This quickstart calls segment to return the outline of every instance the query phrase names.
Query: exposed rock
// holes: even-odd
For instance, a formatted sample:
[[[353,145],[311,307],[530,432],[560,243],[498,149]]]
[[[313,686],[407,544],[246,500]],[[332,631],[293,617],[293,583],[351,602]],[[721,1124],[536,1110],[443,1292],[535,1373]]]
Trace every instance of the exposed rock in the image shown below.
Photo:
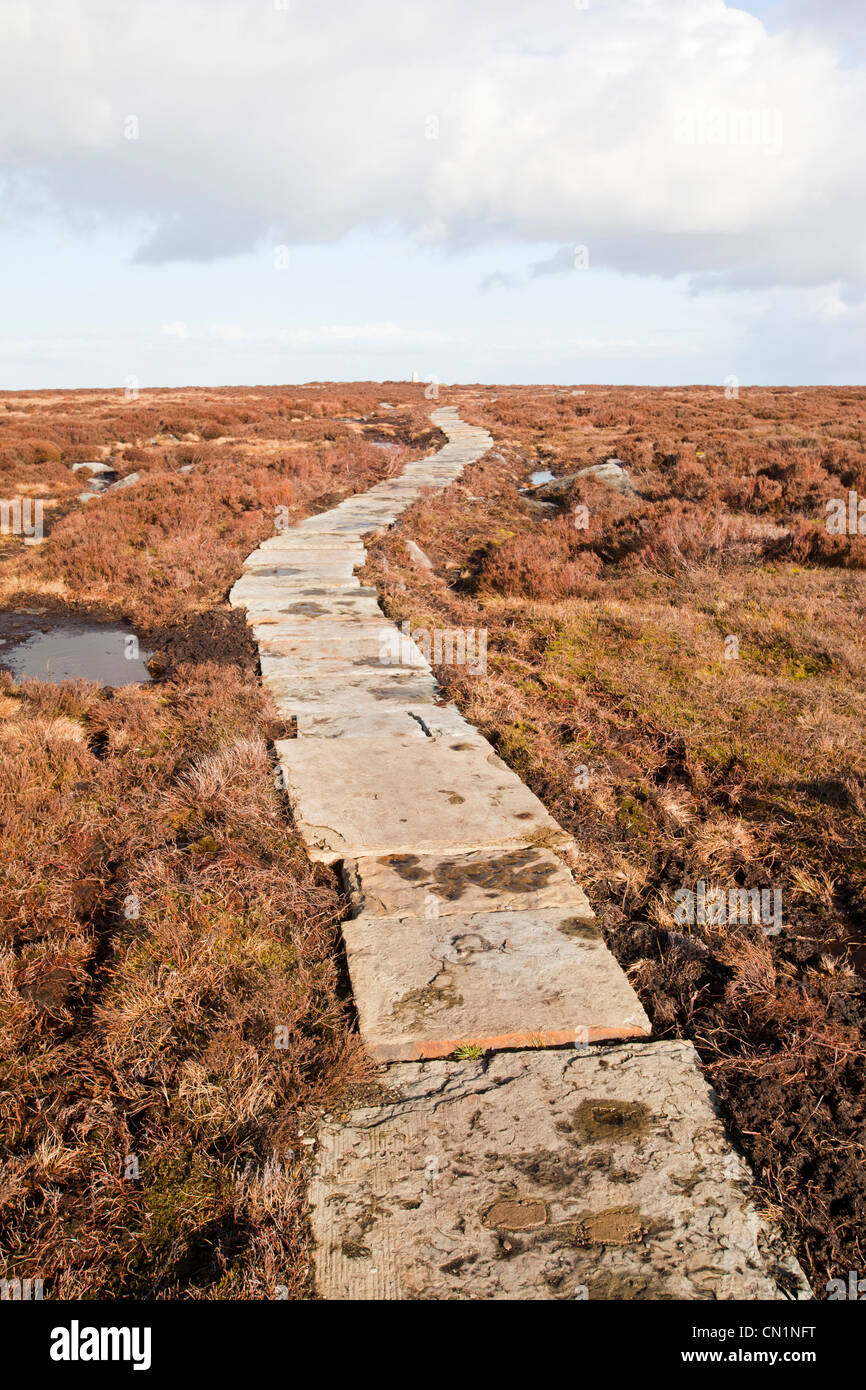
[[[434,567],[431,561],[424,551],[412,539],[404,537],[403,540],[406,549],[416,566],[432,573],[434,572]]]
[[[71,464],[72,471],[76,472],[82,469],[86,469],[93,475],[107,475],[116,476],[114,468],[108,463],[100,461],[81,461]]]
[[[590,465],[573,473],[561,476],[548,483],[539,486],[535,491],[535,497],[544,499],[561,498],[575,481],[583,477],[592,477],[618,491],[626,495],[634,495],[635,491],[626,468],[620,460],[611,458],[601,463]]]

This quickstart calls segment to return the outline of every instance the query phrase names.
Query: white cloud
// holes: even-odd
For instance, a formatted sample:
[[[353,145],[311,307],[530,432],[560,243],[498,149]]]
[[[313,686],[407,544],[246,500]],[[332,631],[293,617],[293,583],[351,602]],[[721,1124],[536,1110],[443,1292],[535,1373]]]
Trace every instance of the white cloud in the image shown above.
[[[0,358],[53,362],[65,361],[72,355],[79,354],[102,342],[98,339],[74,337],[17,338],[0,338]]]
[[[183,320],[163,324],[158,331],[162,337],[195,342],[197,349],[208,344],[233,345],[254,344],[262,350],[279,351],[286,348],[338,353],[355,352],[390,353],[415,348],[422,349],[439,347],[452,341],[448,336],[427,330],[405,327],[391,321],[348,324],[297,326],[272,331],[262,330],[254,332],[240,324],[231,322],[213,323],[205,330],[191,330]]]
[[[251,336],[250,332],[241,325],[236,323],[218,323],[212,325],[210,329],[210,335],[213,339],[224,342],[239,342],[248,340]]]
[[[817,308],[817,315],[821,320],[831,321],[848,316],[853,312],[852,307],[841,298],[838,293],[831,293],[823,298]]]
[[[328,242],[358,227],[398,226],[427,242],[454,248],[509,238],[589,248],[591,265],[668,275],[691,271],[701,285],[866,283],[866,180],[855,139],[866,121],[866,90],[861,69],[841,69],[828,39],[791,29],[769,35],[759,20],[718,0],[623,0],[579,10],[565,0],[439,0],[434,9],[397,0],[297,0],[285,11],[266,0],[156,0],[118,7],[115,0],[8,0],[0,15],[0,154],[8,170],[4,218],[14,223],[47,206],[85,228],[96,218],[149,226],[138,255],[144,261],[214,258],[265,243]]]
[[[729,369],[743,378],[795,383],[861,382],[866,379],[866,299],[856,300],[837,286],[830,291],[809,289],[772,292],[765,310],[752,322],[737,349],[738,357]],[[809,363],[808,375],[803,370],[803,362]]]
[[[382,322],[353,325],[339,324],[314,327],[300,327],[281,330],[278,336],[281,342],[292,348],[315,348],[352,351],[357,350],[389,352],[406,348],[430,348],[442,345],[448,340],[444,335],[404,327],[392,322]]]

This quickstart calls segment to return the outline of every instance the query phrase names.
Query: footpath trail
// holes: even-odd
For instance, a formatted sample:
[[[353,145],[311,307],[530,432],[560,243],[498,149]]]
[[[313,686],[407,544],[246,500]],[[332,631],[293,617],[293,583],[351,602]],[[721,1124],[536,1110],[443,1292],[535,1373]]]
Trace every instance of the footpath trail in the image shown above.
[[[316,1293],[326,1299],[594,1299],[809,1298],[811,1292],[798,1264],[754,1204],[751,1171],[731,1145],[691,1044],[649,1041],[650,1025],[626,977],[604,943],[586,898],[567,867],[572,840],[472,725],[442,696],[422,647],[391,624],[354,572],[365,562],[364,536],[389,528],[425,489],[444,488],[493,444],[490,436],[443,407],[431,415],[449,441],[437,454],[264,542],[249,558],[230,600],[245,609],[259,648],[263,680],[283,714],[296,720],[297,737],[276,744],[293,813],[311,857],[340,867],[354,912],[342,929],[361,1033],[370,1055],[388,1065],[376,1102],[321,1124],[309,1193]],[[439,634],[445,650],[478,661],[474,634]]]

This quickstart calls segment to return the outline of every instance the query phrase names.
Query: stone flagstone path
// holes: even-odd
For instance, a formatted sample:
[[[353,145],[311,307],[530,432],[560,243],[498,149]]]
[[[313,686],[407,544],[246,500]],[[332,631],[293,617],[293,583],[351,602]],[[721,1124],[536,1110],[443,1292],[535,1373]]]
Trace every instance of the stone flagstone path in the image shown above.
[[[340,867],[354,911],[343,931],[361,1033],[371,1056],[386,1063],[379,1102],[321,1126],[310,1196],[317,1294],[330,1299],[366,1298],[805,1298],[811,1295],[800,1268],[752,1202],[752,1175],[726,1137],[694,1050],[688,1043],[649,1043],[650,1024],[626,977],[604,943],[586,898],[566,865],[573,841],[470,723],[444,700],[421,647],[384,618],[375,591],[362,587],[354,572],[365,563],[364,537],[391,526],[425,489],[444,488],[493,444],[490,436],[443,407],[431,415],[449,441],[437,454],[266,541],[250,557],[229,598],[245,609],[260,651],[262,678],[283,715],[296,719],[297,737],[276,744],[295,820],[311,857]]]

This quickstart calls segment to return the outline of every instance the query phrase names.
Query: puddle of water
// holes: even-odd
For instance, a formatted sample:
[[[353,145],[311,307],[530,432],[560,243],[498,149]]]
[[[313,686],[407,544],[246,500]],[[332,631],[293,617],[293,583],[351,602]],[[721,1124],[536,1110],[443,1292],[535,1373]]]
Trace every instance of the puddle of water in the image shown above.
[[[388,450],[395,450],[399,448],[399,444],[395,442],[377,441],[369,441],[376,447]]]
[[[553,480],[555,475],[549,470],[539,470],[531,474],[531,485],[537,486]]]
[[[103,626],[93,627],[64,623],[44,631],[32,633],[24,640],[14,643],[5,641],[0,644],[0,664],[10,670],[16,680],[35,679],[56,683],[82,678],[112,687],[149,682],[152,678],[145,664],[152,653],[139,649],[137,639],[128,630]]]

